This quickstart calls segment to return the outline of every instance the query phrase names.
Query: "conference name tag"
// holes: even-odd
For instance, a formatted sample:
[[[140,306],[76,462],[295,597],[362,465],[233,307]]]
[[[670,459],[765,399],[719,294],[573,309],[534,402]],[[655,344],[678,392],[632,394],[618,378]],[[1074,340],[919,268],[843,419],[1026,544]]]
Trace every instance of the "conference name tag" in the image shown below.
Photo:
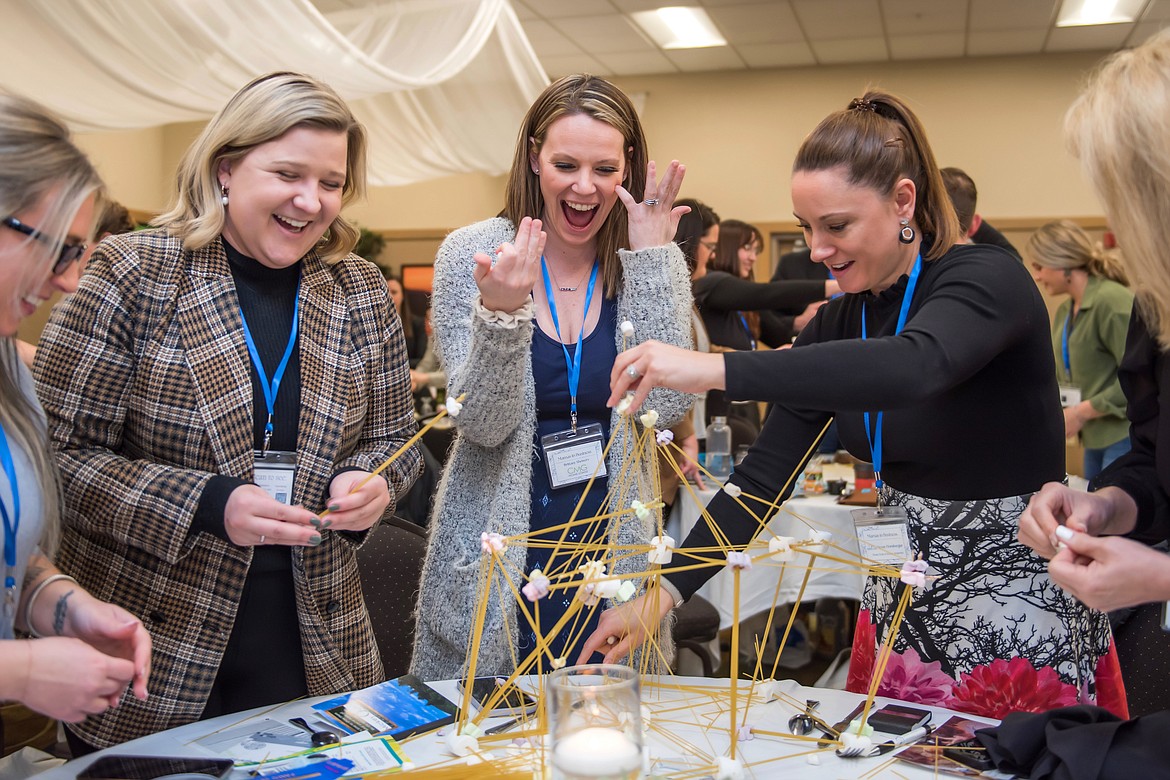
[[[592,477],[603,478],[608,474],[602,457],[603,451],[603,438],[600,424],[591,424],[578,427],[577,431],[569,430],[541,436],[541,447],[551,487],[560,488],[588,481]]]
[[[1077,386],[1061,384],[1059,387],[1061,408],[1066,408],[1075,406],[1081,402],[1082,398],[1081,391]]]
[[[297,456],[296,452],[271,450],[265,453],[259,450],[254,450],[254,482],[276,500],[282,504],[291,505],[295,478]]]
[[[864,559],[890,565],[899,566],[913,559],[909,535],[908,519],[902,507],[889,506],[878,508],[866,508],[853,510],[852,514],[861,557]]]

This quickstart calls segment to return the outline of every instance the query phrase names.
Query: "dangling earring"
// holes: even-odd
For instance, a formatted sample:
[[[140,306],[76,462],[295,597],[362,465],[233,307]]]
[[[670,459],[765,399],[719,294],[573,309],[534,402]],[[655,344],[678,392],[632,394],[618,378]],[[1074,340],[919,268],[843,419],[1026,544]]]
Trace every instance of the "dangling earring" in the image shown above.
[[[915,239],[915,232],[913,228],[909,226],[909,220],[904,219],[900,221],[902,226],[899,235],[899,241],[904,244],[911,244]]]
[[[331,238],[331,231],[328,227],[318,242],[317,241],[318,246],[323,246],[329,242]]]
[[[221,184],[221,203],[225,208],[229,202],[229,191],[226,185]]]

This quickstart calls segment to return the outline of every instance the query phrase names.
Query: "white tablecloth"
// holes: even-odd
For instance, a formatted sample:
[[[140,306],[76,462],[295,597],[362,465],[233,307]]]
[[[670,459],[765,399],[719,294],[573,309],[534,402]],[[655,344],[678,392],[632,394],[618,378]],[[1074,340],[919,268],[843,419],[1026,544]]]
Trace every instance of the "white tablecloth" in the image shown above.
[[[729,679],[668,677],[643,679],[642,697],[650,714],[648,744],[655,775],[669,777],[684,773],[701,777],[697,770],[712,765],[717,757],[729,754]],[[764,778],[798,777],[840,780],[936,777],[934,771],[899,763],[871,774],[890,757],[839,759],[831,749],[818,751],[818,765],[811,765],[806,754],[817,749],[814,743],[760,735],[737,744],[737,756],[747,763],[747,777]],[[235,724],[248,716],[262,714],[281,721],[293,717],[312,717],[311,704],[329,697],[287,703],[276,709],[264,708],[187,725],[120,745],[37,775],[38,780],[71,780],[98,756],[110,753],[141,755],[194,756],[215,755],[193,741],[213,732]],[[802,687],[791,680],[780,683],[781,697],[766,703],[756,694],[746,721],[755,731],[787,732],[787,721],[807,698],[821,702],[815,713],[831,724],[848,714],[864,697],[843,691]],[[441,737],[434,732],[407,739],[403,744],[407,758],[418,768],[457,761],[445,754]],[[455,701],[456,691],[454,681],[432,683],[439,692]],[[740,682],[737,724],[743,720],[743,706],[750,683]],[[934,712],[933,725],[940,725],[953,712],[924,706]],[[246,780],[248,774],[240,769],[233,771],[231,780]],[[504,743],[497,743],[496,750],[502,753]]]
[[[857,545],[850,507],[837,504],[836,496],[818,495],[790,500],[768,525],[775,535],[806,539],[812,529],[833,533],[833,542],[857,555]],[[772,608],[778,581],[781,585],[776,605],[796,602],[809,557],[797,554],[796,560],[787,564],[756,561],[752,569],[741,573],[740,619]],[[826,597],[860,599],[864,583],[864,575],[860,569],[820,560],[815,565],[804,592],[803,601],[811,601]],[[722,628],[728,628],[734,623],[733,577],[724,568],[697,592],[719,610]],[[668,524],[668,532],[680,545],[700,518],[700,508],[684,485],[675,502]],[[748,550],[754,557],[767,551],[769,536],[762,535]],[[718,491],[705,490],[694,493],[705,505]]]

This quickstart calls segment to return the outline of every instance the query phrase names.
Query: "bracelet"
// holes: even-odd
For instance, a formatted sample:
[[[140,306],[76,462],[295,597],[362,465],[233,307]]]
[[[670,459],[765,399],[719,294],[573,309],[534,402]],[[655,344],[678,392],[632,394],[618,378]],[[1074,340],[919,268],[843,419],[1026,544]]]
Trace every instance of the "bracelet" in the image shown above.
[[[24,618],[29,634],[35,638],[45,638],[42,634],[37,631],[33,623],[32,617],[34,604],[37,599],[46,588],[52,583],[63,580],[67,580],[80,587],[79,583],[72,577],[63,573],[59,573],[50,576],[41,581],[32,592],[26,602]]]

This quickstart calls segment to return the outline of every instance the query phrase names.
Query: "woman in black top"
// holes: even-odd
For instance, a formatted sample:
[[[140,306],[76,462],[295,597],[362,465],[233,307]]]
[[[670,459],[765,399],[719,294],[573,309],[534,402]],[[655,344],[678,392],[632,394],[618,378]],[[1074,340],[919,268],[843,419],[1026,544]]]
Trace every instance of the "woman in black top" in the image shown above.
[[[836,415],[841,440],[852,453],[882,467],[884,503],[907,517],[909,545],[902,560],[921,555],[930,565],[928,585],[917,591],[899,631],[879,694],[997,717],[1016,710],[1042,710],[1087,698],[1123,714],[1125,706],[1107,619],[1063,595],[1048,578],[1043,562],[1014,540],[1018,518],[1032,490],[1063,475],[1063,429],[1044,305],[1021,263],[994,247],[957,246],[958,225],[921,126],[901,100],[872,91],[824,120],[803,143],[794,165],[792,188],[795,211],[815,260],[828,265],[846,295],[823,306],[791,350],[703,356],[649,344],[622,354],[614,366],[612,403],[632,388],[635,408],[653,385],[683,390],[723,387],[730,397],[772,401],[773,410],[756,445],[731,479],[746,494],[769,499],[779,493],[824,425]],[[867,579],[847,687],[864,692],[902,587],[896,579]],[[665,607],[691,595],[714,571],[664,572],[662,592],[607,613],[585,650],[618,638],[607,659],[621,658],[643,636],[631,611]],[[729,495],[719,494],[707,507],[734,548],[741,549],[761,528]],[[683,547],[717,547],[709,528],[699,523]]]

